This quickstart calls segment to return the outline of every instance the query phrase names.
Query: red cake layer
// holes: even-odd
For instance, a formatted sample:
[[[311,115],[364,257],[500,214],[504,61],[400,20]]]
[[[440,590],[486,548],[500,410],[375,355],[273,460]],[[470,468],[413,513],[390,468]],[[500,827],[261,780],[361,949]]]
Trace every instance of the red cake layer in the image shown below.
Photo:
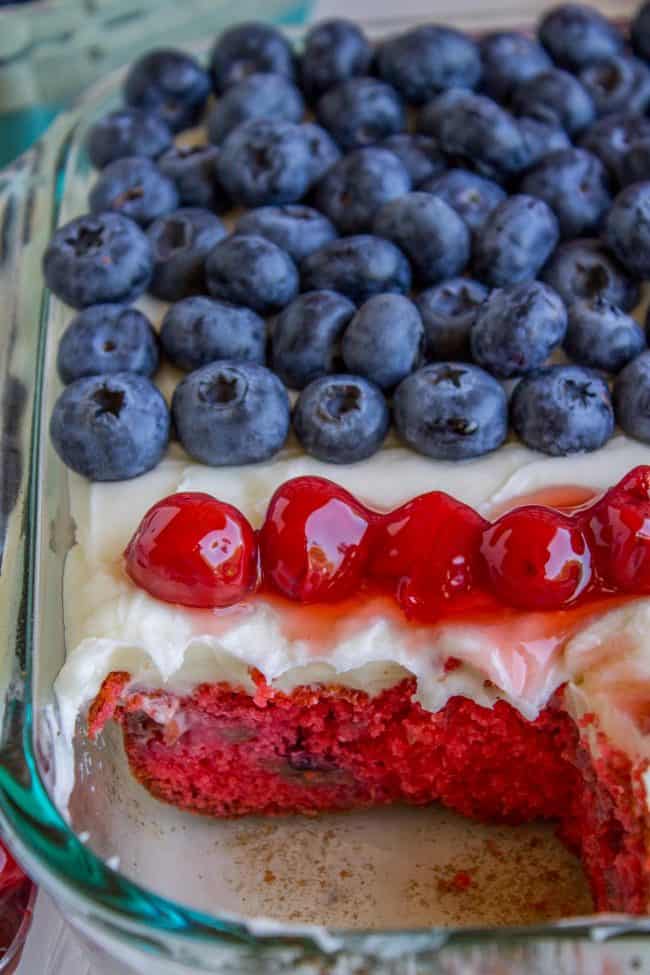
[[[598,909],[645,913],[650,893],[650,870],[645,839],[647,824],[639,771],[600,735],[597,759],[590,754],[573,719],[562,709],[562,691],[533,722],[501,700],[490,710],[462,697],[452,698],[441,712],[427,712],[413,698],[415,683],[409,679],[373,698],[360,691],[337,687],[299,687],[289,695],[274,690],[258,677],[255,697],[224,684],[202,685],[183,698],[163,692],[129,692],[129,674],[115,673],[108,677],[89,714],[89,730],[94,736],[112,716],[121,723],[128,760],[135,776],[154,796],[185,810],[218,816],[288,813],[307,814],[372,806],[399,801],[420,804],[439,801],[465,815],[486,821],[516,823],[540,819],[557,820],[561,837],[582,857]]]

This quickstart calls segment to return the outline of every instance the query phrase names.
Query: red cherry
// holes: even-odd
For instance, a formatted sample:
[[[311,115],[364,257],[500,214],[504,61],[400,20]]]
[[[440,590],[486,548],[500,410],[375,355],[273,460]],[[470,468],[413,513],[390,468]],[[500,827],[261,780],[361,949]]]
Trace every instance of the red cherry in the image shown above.
[[[582,525],[593,551],[597,572],[605,584],[622,591],[643,594],[650,593],[650,467],[640,466],[629,472],[621,481],[581,514]]]
[[[495,594],[510,605],[529,610],[558,610],[572,603],[588,586],[592,576],[591,553],[586,539],[580,527],[579,521],[552,509],[532,505],[517,508],[503,515],[483,533],[482,551]]]
[[[125,552],[126,571],[134,582],[153,596],[166,602],[201,608],[230,606],[240,601],[255,585],[257,574],[257,547],[253,529],[245,517],[235,508],[204,493],[189,492],[174,494],[158,502],[146,513]]]
[[[359,588],[365,571],[372,525],[376,517],[352,496],[338,485],[320,477],[299,477],[285,483],[275,493],[270,503],[260,537],[260,544],[264,577],[275,588],[290,598],[304,603],[335,601],[349,596]]]

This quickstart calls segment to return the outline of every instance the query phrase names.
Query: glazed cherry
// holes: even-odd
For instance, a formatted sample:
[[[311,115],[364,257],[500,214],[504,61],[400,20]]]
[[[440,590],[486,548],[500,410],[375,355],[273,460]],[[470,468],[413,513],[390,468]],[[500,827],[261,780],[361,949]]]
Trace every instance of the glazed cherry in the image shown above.
[[[481,549],[495,594],[506,603],[527,610],[559,610],[571,604],[585,591],[592,578],[591,552],[587,540],[580,527],[579,521],[552,509],[531,505],[514,509],[498,519],[484,532]]]
[[[351,495],[336,484],[320,477],[300,477],[287,482],[278,489],[271,500],[260,536],[261,559],[264,578],[269,585],[290,598],[304,603],[337,601],[351,595],[359,588],[365,572],[372,526],[376,517]]]
[[[240,601],[255,585],[257,578],[257,547],[253,529],[245,517],[235,508],[204,493],[189,492],[174,494],[157,503],[146,513],[125,552],[126,571],[134,582],[153,596],[165,602],[203,608],[230,606]]]
[[[591,546],[598,575],[606,585],[624,592],[650,594],[650,467],[640,466],[631,471],[614,487],[608,491],[596,502],[581,514],[583,528]]]

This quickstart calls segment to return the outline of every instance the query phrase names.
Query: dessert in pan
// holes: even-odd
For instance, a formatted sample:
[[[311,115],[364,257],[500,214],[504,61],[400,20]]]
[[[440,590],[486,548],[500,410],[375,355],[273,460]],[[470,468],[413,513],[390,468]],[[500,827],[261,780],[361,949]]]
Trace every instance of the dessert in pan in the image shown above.
[[[132,65],[124,83],[124,106],[93,125],[86,148],[98,173],[85,215],[56,230],[43,261],[46,284],[73,311],[57,352],[62,390],[51,416],[51,440],[70,473],[76,540],[66,566],[65,622],[69,655],[55,686],[66,735],[81,714],[91,737],[119,722],[132,773],[154,796],[185,810],[217,816],[300,813],[436,801],[483,821],[516,823],[549,818],[584,864],[597,909],[646,913],[650,896],[649,830],[650,750],[650,356],[638,304],[650,267],[650,7],[641,9],[626,35],[586,6],[562,6],[542,19],[537,38],[507,31],[476,41],[445,26],[422,26],[372,47],[357,25],[340,20],[314,25],[297,56],[280,32],[260,24],[241,24],[216,39],[208,70],[179,50],[155,50]]]

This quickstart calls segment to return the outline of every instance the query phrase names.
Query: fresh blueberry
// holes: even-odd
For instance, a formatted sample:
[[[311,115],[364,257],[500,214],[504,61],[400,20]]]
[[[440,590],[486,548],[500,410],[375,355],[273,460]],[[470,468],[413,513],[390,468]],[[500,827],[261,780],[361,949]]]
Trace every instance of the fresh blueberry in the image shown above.
[[[600,297],[585,299],[574,302],[568,309],[568,328],[564,345],[567,355],[579,364],[612,373],[617,373],[631,360],[641,353],[645,345],[645,334],[636,321],[616,306]]]
[[[157,369],[159,356],[156,336],[147,318],[139,310],[118,304],[101,304],[86,308],[77,315],[66,329],[59,343],[57,359],[57,367],[61,380],[66,384],[83,377],[121,372],[129,372],[151,377]]]
[[[543,364],[554,349],[562,343],[567,329],[567,313],[561,298],[548,286],[539,282],[529,282],[494,290],[479,309],[471,334],[471,350],[475,362],[494,375],[504,379],[527,374]]]
[[[220,361],[208,364],[188,375],[175,389],[172,401],[172,413],[179,439],[186,451],[199,462],[213,466],[230,466],[260,462],[272,457],[285,444],[290,424],[290,409],[288,395],[281,381],[269,370],[258,364]]]
[[[499,184],[475,173],[462,169],[453,168],[423,184],[421,189],[432,194],[441,199],[461,217],[472,232],[480,230],[496,206],[506,199],[506,193]]]
[[[308,140],[302,126],[289,122],[259,119],[243,123],[230,133],[223,144],[218,165],[220,180],[235,203],[249,207],[297,202],[306,192],[313,180],[313,167]]]
[[[627,55],[614,55],[586,66],[580,71],[579,79],[592,98],[599,117],[622,112],[644,114],[650,102],[650,71],[647,65],[638,59]]]
[[[377,58],[379,72],[382,78],[394,87],[409,103],[423,104],[442,91],[455,88],[474,89],[481,78],[481,60],[478,47],[472,39],[459,31],[444,26],[432,25],[422,25],[388,40],[380,45]]]
[[[221,143],[231,131],[244,121],[261,118],[282,120],[296,123],[301,121],[305,110],[303,98],[299,91],[288,78],[280,74],[252,74],[237,84],[230,87],[216,103],[207,120],[208,139],[213,143]]]
[[[462,277],[448,280],[421,292],[415,300],[422,319],[424,330],[424,355],[427,360],[467,360],[471,358],[470,341],[470,333],[479,309],[489,294],[488,289],[478,282]]]
[[[435,138],[446,155],[458,159],[459,163],[488,177],[503,180],[518,172],[527,164],[528,153],[516,119],[493,101],[485,96],[461,90],[451,90],[437,97],[421,110],[418,120],[418,130]]]
[[[102,172],[89,194],[89,206],[92,213],[100,213],[113,211],[134,220],[142,226],[146,226],[159,217],[175,209],[178,205],[179,199],[175,184],[159,170],[157,166],[147,157],[125,157],[108,164]]]
[[[332,165],[341,158],[341,152],[329,133],[317,123],[308,122],[301,125],[303,134],[306,139],[310,158],[310,181],[313,185],[319,182]]]
[[[175,366],[186,371],[191,371],[216,360],[227,360],[264,364],[266,348],[266,326],[264,320],[249,308],[237,306],[202,296],[192,296],[171,305],[164,317],[160,334],[161,345],[167,357]]]
[[[650,443],[650,351],[645,351],[625,367],[616,379],[613,395],[616,418],[621,428],[627,435],[646,443]]]
[[[629,274],[638,278],[650,278],[650,181],[631,184],[620,192],[615,199],[605,221],[603,236],[607,245]]]
[[[603,446],[612,435],[614,428],[614,416],[610,393],[606,382],[596,372],[577,365],[554,365],[544,367],[523,378],[515,388],[511,402],[511,417],[514,430],[523,442],[532,449],[554,456],[563,456],[571,453],[593,451]]]
[[[643,139],[650,139],[650,119],[640,115],[622,113],[608,116],[598,121],[583,134],[579,145],[600,158],[614,180],[620,180],[622,159],[633,144]]]
[[[280,74],[290,79],[294,77],[294,57],[290,44],[279,30],[263,22],[249,22],[236,25],[224,31],[216,41],[210,56],[210,68],[215,91],[220,94],[232,85],[239,83],[251,74],[264,73]]]
[[[92,481],[113,481],[133,478],[155,467],[162,457],[168,444],[170,427],[169,411],[162,394],[147,377],[121,371],[112,375],[84,377],[76,380],[66,387],[55,403],[50,422],[50,436],[55,449],[66,466]]]
[[[490,219],[474,239],[474,267],[477,278],[495,288],[534,279],[555,248],[559,238],[558,220],[544,201],[525,195],[515,195],[508,198],[493,211]]]
[[[381,143],[381,147],[394,153],[400,160],[408,172],[413,187],[417,188],[427,180],[437,177],[446,170],[446,160],[435,140],[425,135],[409,133],[398,133],[387,138]]]
[[[344,296],[328,290],[308,292],[299,296],[279,314],[275,322],[272,335],[272,368],[288,387],[301,390],[314,379],[335,371],[340,360],[340,341],[343,333],[356,311],[355,305]]]
[[[295,204],[275,207],[263,207],[249,211],[240,218],[235,229],[236,233],[255,234],[265,237],[287,252],[293,260],[299,263],[309,254],[336,238],[337,234],[330,220],[318,211],[310,207]]]
[[[580,4],[563,4],[552,9],[542,20],[539,27],[539,39],[557,64],[570,70],[578,70],[585,65],[609,56],[617,54],[623,47],[623,37],[615,26],[593,7]]]
[[[352,77],[367,75],[372,58],[372,48],[359,26],[347,20],[341,19],[332,19],[315,24],[306,34],[303,54],[301,58],[301,80],[303,89],[310,99],[316,98],[331,88]]]
[[[536,118],[543,121],[562,125],[570,136],[574,136],[585,130],[594,120],[596,112],[594,103],[590,95],[577,78],[565,71],[558,69],[550,69],[517,86],[513,93],[512,106],[516,114]]]
[[[559,125],[524,116],[519,119],[519,127],[526,149],[526,168],[532,167],[542,160],[547,154],[570,147],[572,143],[566,131]]]
[[[154,270],[149,290],[155,296],[166,301],[177,301],[192,294],[199,294],[205,291],[205,264],[207,256],[213,248],[226,234],[223,224],[212,212],[198,208],[181,208],[155,221],[147,231],[154,258]]]
[[[635,307],[639,299],[639,288],[637,283],[631,279],[598,239],[585,238],[563,243],[559,246],[543,270],[541,278],[561,296],[567,306],[577,300],[601,297],[626,311]]]
[[[406,297],[394,294],[378,294],[367,300],[357,312],[345,331],[342,342],[342,357],[347,370],[368,379],[384,390],[390,390],[415,369],[418,361],[423,340],[423,328],[421,318],[416,306]]]
[[[406,293],[411,285],[411,273],[409,263],[401,251],[389,241],[369,235],[358,235],[335,240],[309,255],[301,264],[302,291],[331,290],[345,295],[358,305],[374,295],[381,293]]]
[[[524,177],[520,187],[522,193],[544,200],[557,216],[562,238],[572,238],[598,231],[611,202],[608,173],[598,158],[584,149],[568,148],[548,155]]]
[[[43,259],[43,271],[46,283],[51,291],[72,307],[79,308],[94,304],[113,302],[130,302],[146,289],[153,271],[153,255],[148,239],[136,223],[117,213],[105,213],[97,215],[86,215],[73,220],[56,231],[45,252]]]
[[[147,157],[155,159],[172,145],[172,133],[166,122],[160,117],[137,108],[125,107],[110,112],[92,125],[86,138],[86,149],[93,165],[100,169],[117,159],[133,156]]]
[[[230,207],[230,200],[218,177],[217,166],[219,151],[215,146],[173,146],[158,159],[158,166],[161,172],[175,183],[181,206],[207,209],[219,213],[226,212]]]
[[[428,286],[461,273],[469,261],[471,245],[470,233],[463,219],[442,199],[425,192],[412,192],[384,204],[374,218],[373,230],[376,235],[392,241],[408,256],[417,279],[424,285]]]
[[[210,90],[210,81],[207,73],[193,57],[182,51],[171,49],[157,49],[144,54],[132,64],[125,79],[124,96],[126,103],[163,117],[174,133],[193,125],[201,115]]]
[[[316,189],[316,205],[333,223],[342,234],[355,234],[369,229],[376,213],[383,204],[400,197],[409,192],[411,185],[410,178],[406,169],[395,154],[384,149],[372,147],[353,151],[331,167]]]
[[[208,256],[205,269],[208,291],[213,297],[237,304],[247,306],[262,315],[271,314],[286,306],[296,296],[299,286],[298,270],[288,254],[271,241],[259,235],[241,235],[230,235],[216,245]]]
[[[547,70],[553,66],[548,54],[538,42],[522,33],[514,31],[504,31],[487,34],[480,42],[480,49],[482,64],[482,84],[486,93],[495,100],[505,102],[511,94],[514,87]]]
[[[406,127],[406,117],[404,105],[393,87],[375,78],[362,77],[349,79],[326,92],[317,102],[317,119],[344,151],[369,145],[380,141],[390,135],[403,131]]]
[[[646,180],[650,174],[650,138],[646,138],[633,143],[626,153],[621,157],[619,165],[619,179],[622,186],[626,186]]]
[[[634,49],[638,55],[647,61],[650,60],[650,3],[646,2],[640,6],[631,24],[630,31],[630,38]]]
[[[365,379],[355,375],[333,375],[316,378],[300,393],[294,409],[293,418],[294,429],[301,445],[306,452],[324,462],[343,464],[355,463],[371,456],[381,447],[389,428],[390,414],[385,398],[378,387]]]
[[[394,418],[397,431],[406,443],[421,454],[440,460],[460,460],[478,456],[498,448],[506,438],[508,428],[507,403],[505,392],[499,382],[477,366],[458,362],[441,362],[425,366],[402,381],[395,393],[393,403]]]

